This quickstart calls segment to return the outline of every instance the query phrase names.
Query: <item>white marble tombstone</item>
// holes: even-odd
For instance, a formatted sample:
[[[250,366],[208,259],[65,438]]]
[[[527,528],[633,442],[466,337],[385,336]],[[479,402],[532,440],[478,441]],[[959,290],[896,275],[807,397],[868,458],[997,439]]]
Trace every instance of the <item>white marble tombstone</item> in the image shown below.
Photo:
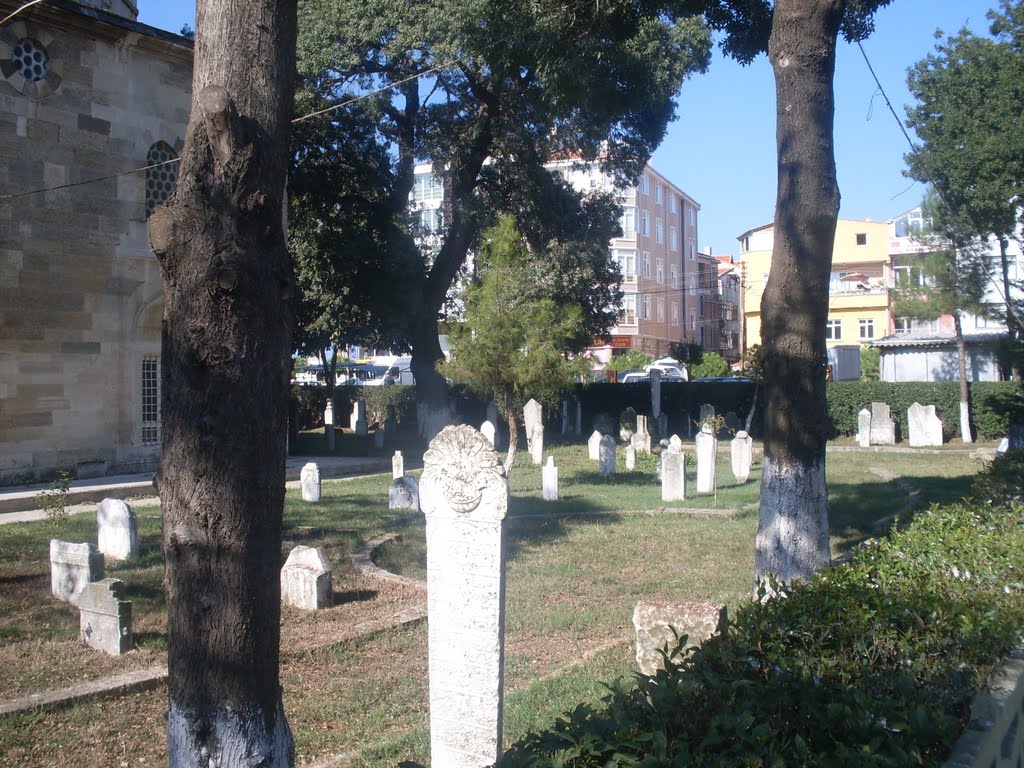
[[[717,447],[718,441],[710,426],[704,426],[695,438],[697,461],[697,473],[696,492],[701,493],[711,493],[715,491],[716,481]]]
[[[616,444],[614,438],[610,435],[606,435],[600,440],[599,453],[599,475],[602,477],[610,477],[614,476],[616,469]]]
[[[547,464],[542,467],[542,496],[545,501],[558,501],[558,469],[555,464],[553,456],[549,456]]]
[[[411,475],[393,479],[389,492],[389,510],[403,510],[420,511],[420,498],[418,486],[415,477]]]
[[[543,446],[544,440],[543,417],[543,406],[532,398],[524,407],[523,411],[528,450],[535,465],[541,465],[543,461]]]
[[[865,408],[858,412],[858,431],[857,435],[858,445],[863,448],[870,447],[871,419],[871,411]]]
[[[115,560],[125,560],[138,555],[138,540],[136,515],[130,506],[121,499],[107,498],[100,502],[97,508],[98,549],[108,558]]]
[[[486,420],[490,422],[494,427],[494,432],[492,444],[496,451],[505,449],[505,437],[504,430],[499,419],[497,407],[493,401],[487,404],[486,415]]]
[[[366,412],[366,404],[364,399],[359,398],[354,403],[350,421],[351,430],[360,436],[366,436],[368,433],[368,428]]]
[[[448,426],[435,437],[424,456],[421,493],[426,522],[428,603],[429,684],[431,764],[440,768],[479,768],[498,764],[501,754],[503,679],[505,565],[502,525],[508,508],[508,486],[499,457],[480,433],[468,426]]]
[[[86,584],[78,596],[78,607],[80,611],[80,637],[88,646],[111,655],[122,655],[132,649],[132,602],[124,599],[125,593],[125,583],[118,579],[108,578]]]
[[[300,472],[300,478],[301,496],[303,501],[312,502],[319,502],[321,497],[322,488],[319,467],[316,463],[310,462],[303,466]]]
[[[600,458],[600,445],[603,437],[601,433],[595,430],[592,434],[588,441],[588,456],[590,460],[598,461]]]
[[[480,428],[480,433],[486,438],[493,448],[495,447],[495,426],[490,420],[484,421]]]
[[[871,402],[870,441],[871,445],[895,445],[895,424],[890,414],[890,407],[884,403]]]
[[[332,572],[321,550],[300,545],[292,549],[280,573],[282,603],[306,610],[315,610],[330,607],[333,601]]]
[[[685,500],[686,496],[685,463],[686,459],[681,442],[674,436],[677,442],[671,443],[667,449],[662,452],[661,476],[662,486],[662,501],[668,501]]]
[[[51,591],[55,598],[77,605],[78,597],[87,583],[104,579],[104,556],[93,543],[71,543],[53,539],[50,542]]]
[[[628,470],[634,470],[636,467],[636,460],[637,450],[632,443],[625,448],[625,468]]]
[[[651,402],[651,414],[656,423],[661,414],[661,372],[653,368],[650,372]]]
[[[912,447],[935,446],[942,446],[943,422],[937,417],[935,405],[924,406],[916,402],[907,409],[909,442]]]
[[[642,415],[636,415],[636,429],[630,440],[630,444],[635,447],[637,453],[651,454],[651,436],[648,427],[648,420],[646,416]]]
[[[751,471],[752,459],[752,439],[747,432],[740,430],[736,434],[731,444],[731,463],[732,471],[737,482],[741,484],[745,484]]]
[[[327,446],[328,450],[333,452],[335,448],[334,408],[332,398],[328,397],[324,413],[325,434],[327,438]]]
[[[401,450],[396,450],[393,456],[392,462],[393,476],[393,480],[404,476],[404,458]]]

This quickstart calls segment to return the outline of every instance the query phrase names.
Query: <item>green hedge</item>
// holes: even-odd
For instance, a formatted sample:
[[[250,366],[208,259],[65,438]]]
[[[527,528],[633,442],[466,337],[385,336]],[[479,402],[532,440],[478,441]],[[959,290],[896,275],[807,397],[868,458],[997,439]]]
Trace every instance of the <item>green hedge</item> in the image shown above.
[[[336,426],[347,428],[351,411],[356,400],[362,397],[366,403],[368,424],[383,423],[388,405],[394,405],[399,426],[407,427],[415,422],[415,387],[408,385],[390,385],[386,386],[336,386],[334,401]],[[326,387],[310,385],[293,385],[291,389],[292,405],[300,431],[323,427],[323,415],[326,405]]]
[[[915,402],[925,405],[935,405],[937,413],[942,420],[945,440],[959,435],[959,384],[955,382],[908,382],[896,383],[876,382],[830,382],[827,387],[830,437],[855,435],[858,431],[857,414],[862,408],[870,408],[871,402],[883,402],[890,406],[891,415],[898,425],[898,434],[907,437],[907,409]],[[1019,382],[975,382],[970,385],[972,431],[981,439],[995,439],[1006,435],[1011,421],[1024,422],[1024,389]]]
[[[940,764],[968,720],[971,701],[1001,660],[1019,643],[1024,619],[1024,507],[1006,497],[1020,498],[1024,451],[999,460],[976,488],[980,501],[934,508],[918,516],[909,527],[872,546],[859,549],[850,564],[827,570],[806,584],[785,588],[785,597],[743,605],[725,629],[697,649],[669,651],[669,667],[650,677],[638,675],[634,685],[616,683],[599,707],[582,704],[543,733],[530,734],[511,748],[502,765],[556,768],[659,766],[900,766]]]

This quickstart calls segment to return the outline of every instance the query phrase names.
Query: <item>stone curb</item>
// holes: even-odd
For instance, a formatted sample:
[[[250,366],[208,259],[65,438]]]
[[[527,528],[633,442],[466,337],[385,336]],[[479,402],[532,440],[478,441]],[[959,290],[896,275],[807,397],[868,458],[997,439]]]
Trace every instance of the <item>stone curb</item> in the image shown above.
[[[351,562],[358,571],[365,576],[426,591],[427,587],[425,582],[392,573],[376,565],[372,560],[372,552],[388,541],[399,539],[401,534],[393,533],[379,535],[370,539],[351,555]]]
[[[66,688],[52,690],[0,702],[0,716],[14,714],[35,709],[46,710],[56,709],[74,704],[87,699],[121,695],[155,689],[165,682],[168,674],[166,666],[159,666],[80,684]]]

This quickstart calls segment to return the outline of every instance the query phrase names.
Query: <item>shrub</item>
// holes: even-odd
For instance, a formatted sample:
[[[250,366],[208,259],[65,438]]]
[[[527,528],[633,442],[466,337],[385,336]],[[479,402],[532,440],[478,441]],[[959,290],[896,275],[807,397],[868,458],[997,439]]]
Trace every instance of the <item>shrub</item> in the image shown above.
[[[808,583],[781,588],[784,597],[742,605],[730,624],[695,650],[666,649],[667,668],[650,677],[638,675],[634,685],[616,682],[600,706],[581,705],[543,732],[531,734],[512,746],[503,764],[511,766],[842,766],[898,766],[936,763],[943,759],[967,721],[971,701],[993,669],[1019,641],[1024,615],[1024,587],[1019,569],[1024,556],[1024,508],[1006,498],[1020,494],[1022,459],[1012,456],[991,470],[1014,487],[993,499],[934,508],[886,540],[856,552],[850,564],[825,571]]]

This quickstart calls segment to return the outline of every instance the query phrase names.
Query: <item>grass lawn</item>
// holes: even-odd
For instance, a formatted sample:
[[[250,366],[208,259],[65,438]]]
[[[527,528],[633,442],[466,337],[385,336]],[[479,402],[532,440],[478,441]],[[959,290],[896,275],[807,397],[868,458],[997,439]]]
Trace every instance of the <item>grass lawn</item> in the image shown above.
[[[639,598],[704,599],[736,605],[749,594],[757,516],[758,464],[745,486],[734,484],[726,445],[719,453],[718,494],[694,496],[684,502],[663,504],[650,457],[638,457],[638,470],[600,479],[583,446],[551,446],[560,470],[561,499],[555,503],[541,501],[540,471],[523,452],[513,473],[507,535],[506,743],[542,726],[581,700],[601,697],[602,681],[633,673],[631,611]],[[348,557],[360,544],[378,533],[398,532],[403,538],[379,552],[378,563],[421,579],[425,560],[422,516],[389,512],[386,501],[390,475],[325,483],[322,503],[302,503],[296,490],[287,492],[284,553],[299,543],[321,547],[334,568],[335,607],[317,613],[283,610],[281,672],[286,709],[297,744],[298,765],[340,754],[339,766],[378,766],[429,760],[425,626],[421,624],[352,639],[358,627],[424,603],[423,591],[367,579],[352,568]],[[141,558],[129,564],[110,564],[107,575],[125,580],[133,604],[136,651],[115,659],[78,644],[78,612],[49,596],[48,538],[95,541],[95,518],[88,514],[72,516],[57,530],[47,522],[0,526],[0,696],[7,698],[164,662],[166,645],[158,508],[139,509]],[[61,711],[0,718],[0,766],[164,765],[164,689],[78,705]],[[922,491],[923,502],[963,496],[980,465],[964,452],[889,453],[853,451],[827,455],[833,554],[838,554],[869,534],[873,522],[900,510],[908,498],[891,477],[900,476]],[[689,464],[688,488],[695,486],[695,467]]]

